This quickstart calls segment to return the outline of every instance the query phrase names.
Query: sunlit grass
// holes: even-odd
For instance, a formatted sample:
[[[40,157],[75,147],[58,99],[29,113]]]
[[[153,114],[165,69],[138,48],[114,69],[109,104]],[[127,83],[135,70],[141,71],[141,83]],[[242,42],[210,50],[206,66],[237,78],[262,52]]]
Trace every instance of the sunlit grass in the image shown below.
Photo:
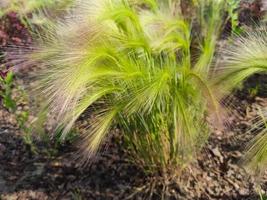
[[[89,108],[95,117],[91,121],[89,129],[82,145],[83,155],[86,161],[96,154],[111,129],[118,127],[124,135],[125,141],[136,161],[146,169],[163,171],[171,167],[183,168],[196,154],[206,142],[209,134],[208,118],[218,117],[219,107],[217,96],[211,76],[217,38],[221,31],[225,6],[224,1],[194,1],[193,7],[196,12],[192,18],[195,22],[186,20],[179,10],[178,1],[167,1],[145,0],[141,1],[111,0],[96,1],[88,0],[78,4],[72,14],[56,26],[52,26],[43,34],[33,52],[26,55],[28,63],[37,63],[44,68],[40,76],[40,86],[47,102],[49,112],[53,114],[57,120],[58,127],[65,127],[62,136],[64,138],[81,114]],[[193,36],[192,32],[200,29],[197,37]],[[195,28],[194,23],[199,24]]]

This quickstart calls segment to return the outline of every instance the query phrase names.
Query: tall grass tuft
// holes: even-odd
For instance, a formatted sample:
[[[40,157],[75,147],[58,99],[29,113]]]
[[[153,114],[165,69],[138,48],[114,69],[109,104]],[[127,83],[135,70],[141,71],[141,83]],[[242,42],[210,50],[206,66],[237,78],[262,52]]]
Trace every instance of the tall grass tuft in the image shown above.
[[[127,145],[131,151],[135,161],[146,169],[153,171],[158,170],[163,171],[173,166],[181,168],[192,159],[207,140],[209,133],[207,118],[212,118],[219,111],[217,98],[211,75],[216,43],[220,33],[225,5],[224,1],[202,0],[193,1],[195,16],[201,16],[189,21],[179,11],[179,1],[143,0],[88,0],[77,3],[76,8],[69,17],[44,33],[35,48],[33,53],[27,54],[28,63],[37,63],[45,68],[40,77],[40,87],[47,100],[48,111],[56,116],[58,127],[64,127],[62,137],[64,138],[76,121],[87,109],[91,110],[94,117],[85,136],[82,147],[86,161],[96,154],[111,129],[118,127],[123,134]],[[196,30],[201,32],[197,35],[191,33]]]
[[[246,32],[232,40],[228,46],[222,50],[224,56],[224,60],[221,65],[218,69],[219,76],[217,80],[225,90],[226,92],[238,87],[242,86],[242,84],[246,79],[252,75],[257,73],[266,74],[267,72],[267,30],[265,25],[256,28],[255,30]],[[263,129],[253,140],[248,146],[247,152],[244,158],[244,162],[248,169],[258,173],[262,172],[266,169],[267,159],[267,149],[266,118],[266,114],[261,112],[261,117],[257,118],[256,122],[257,121],[249,132]]]

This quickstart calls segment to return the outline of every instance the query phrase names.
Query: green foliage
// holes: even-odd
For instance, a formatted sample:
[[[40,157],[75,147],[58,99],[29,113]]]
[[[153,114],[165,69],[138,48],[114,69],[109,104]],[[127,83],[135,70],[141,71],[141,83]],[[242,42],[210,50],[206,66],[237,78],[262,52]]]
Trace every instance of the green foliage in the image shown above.
[[[220,34],[224,20],[223,17],[225,13],[226,7],[227,5],[225,1],[220,0],[216,1],[210,0],[196,0],[195,3],[197,7],[197,16],[196,20],[199,21],[202,42],[203,43],[199,44],[201,49],[202,49],[202,54],[200,54],[198,62],[195,67],[199,70],[206,70],[201,73],[206,73],[207,76],[209,73],[211,64],[215,50],[216,43],[218,38],[218,34]]]
[[[82,197],[80,189],[73,189],[75,190],[71,192],[72,199],[75,200],[83,200],[83,197]]]
[[[239,26],[239,15],[238,11],[240,4],[240,0],[228,0],[227,3],[228,4],[227,9],[231,25],[232,34],[237,34],[241,32],[241,28]]]
[[[54,17],[58,15],[71,6],[74,0],[1,0],[0,5],[0,17],[2,17],[6,14],[12,12],[13,12],[17,13],[22,22],[28,27],[33,29],[33,25],[46,25],[52,23]]]
[[[265,194],[261,194],[260,192],[259,197],[260,195],[260,200],[267,200],[267,196]]]
[[[55,142],[55,147],[57,148],[62,145],[66,143],[71,143],[75,141],[78,137],[79,136],[78,131],[73,129],[67,133],[69,134],[63,139],[65,140],[62,140],[62,134],[63,128],[58,128],[55,132],[54,138]]]
[[[13,73],[9,72],[6,77],[0,77],[0,88],[1,86],[0,94],[1,99],[2,97],[2,102],[5,108],[6,108],[11,111],[15,111],[16,107],[16,104],[12,97],[13,78]]]
[[[250,98],[253,98],[257,96],[259,91],[260,86],[259,85],[255,85],[257,86],[248,89],[248,91]]]
[[[24,132],[23,138],[25,143],[29,145],[33,153],[34,151],[35,153],[35,148],[32,142],[32,139],[30,127],[27,125],[29,118],[29,112],[27,111],[22,111],[18,110],[18,107],[17,102],[18,102],[25,99],[25,95],[24,90],[21,89],[14,81],[14,75],[10,70],[5,77],[0,77],[0,86],[1,90],[0,91],[0,95],[2,102],[3,106],[15,115],[19,128]],[[16,90],[18,96],[14,98],[14,90]]]
[[[192,29],[191,21],[187,21],[176,9],[178,1],[170,1],[142,0],[128,1],[124,0],[98,1],[89,0],[82,4],[74,11],[75,17],[69,17],[64,24],[60,23],[55,29],[47,31],[41,43],[32,54],[28,55],[28,59],[46,67],[41,76],[42,93],[46,95],[48,109],[57,119],[58,127],[64,127],[62,138],[66,136],[75,122],[83,112],[89,109],[94,117],[91,121],[88,134],[84,136],[84,142],[82,146],[86,160],[95,154],[111,129],[118,127],[124,135],[126,143],[138,162],[146,169],[153,170],[165,170],[169,167],[176,166],[182,167],[190,161],[207,140],[209,132],[206,117],[214,118],[218,111],[218,104],[210,76],[212,71],[212,63],[215,50],[216,41],[221,29],[222,21],[221,15],[225,12],[225,1],[194,1],[195,8],[200,16],[199,25],[202,34],[193,39],[191,33]],[[193,45],[198,51],[192,52]]]

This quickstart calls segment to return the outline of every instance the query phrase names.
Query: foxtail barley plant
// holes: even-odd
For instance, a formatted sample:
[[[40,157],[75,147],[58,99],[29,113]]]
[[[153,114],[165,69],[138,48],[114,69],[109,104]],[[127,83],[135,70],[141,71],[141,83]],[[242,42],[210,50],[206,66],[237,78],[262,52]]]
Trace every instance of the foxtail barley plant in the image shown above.
[[[207,118],[212,118],[218,111],[218,103],[211,76],[216,41],[220,33],[225,6],[224,0],[197,0],[193,1],[196,18],[191,21],[185,19],[179,9],[179,1],[171,0],[88,0],[79,2],[71,15],[45,32],[32,53],[27,54],[27,63],[36,63],[44,68],[41,79],[42,93],[46,95],[48,111],[56,116],[58,126],[64,127],[62,137],[64,138],[81,114],[90,109],[94,118],[91,122],[82,146],[84,158],[89,159],[97,153],[104,140],[113,128],[118,127],[123,134],[126,143],[136,161],[146,169],[153,170],[163,170],[175,166],[182,167],[191,160],[207,140],[209,133]],[[193,37],[192,31],[198,30],[199,34]]]
[[[217,80],[220,84],[223,89],[227,91],[231,91],[234,88],[241,86],[244,81],[249,77],[254,74],[258,73],[263,74],[267,73],[267,30],[265,25],[263,25],[252,31],[249,31],[241,35],[230,41],[230,43],[227,47],[223,49],[222,53],[224,56],[224,60],[218,71],[219,77]],[[258,130],[264,128],[253,140],[249,145],[248,150],[245,156],[244,160],[247,167],[257,173],[262,172],[266,169],[267,159],[267,154],[266,113],[262,111],[260,117],[258,117],[255,123],[250,131]]]

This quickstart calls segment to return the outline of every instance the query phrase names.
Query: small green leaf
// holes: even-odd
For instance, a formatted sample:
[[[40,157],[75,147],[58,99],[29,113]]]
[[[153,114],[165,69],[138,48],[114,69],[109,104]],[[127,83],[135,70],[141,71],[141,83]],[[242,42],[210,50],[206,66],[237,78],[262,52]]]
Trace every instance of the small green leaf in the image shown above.
[[[8,73],[5,79],[5,83],[8,85],[10,85],[14,82],[13,81],[14,76],[12,72],[8,72]]]

